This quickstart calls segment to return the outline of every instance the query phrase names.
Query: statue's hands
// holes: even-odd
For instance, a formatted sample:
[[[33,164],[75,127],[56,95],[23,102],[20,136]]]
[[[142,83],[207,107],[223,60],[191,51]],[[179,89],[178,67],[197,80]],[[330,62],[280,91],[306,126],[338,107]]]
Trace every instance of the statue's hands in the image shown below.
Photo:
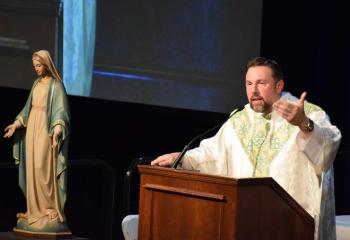
[[[6,127],[4,131],[5,131],[5,133],[4,138],[8,138],[12,137],[12,136],[15,132],[18,129],[22,127],[22,124],[16,119],[13,124],[10,125]]]
[[[277,101],[273,104],[274,111],[293,125],[301,127],[306,123],[309,121],[304,111],[304,104],[306,93],[307,92],[303,92],[298,102],[297,103],[289,102],[291,101],[281,100],[281,99]]]
[[[62,132],[62,126],[60,125],[56,125],[54,129],[54,131],[52,139],[52,148],[56,148],[58,144],[58,140]]]
[[[158,157],[156,159],[151,162],[151,165],[162,166],[171,166],[174,162],[180,153],[179,152],[175,152],[173,153],[165,154]]]
[[[8,138],[13,137],[11,136],[15,133],[16,129],[16,125],[14,124],[10,124],[12,125],[7,126],[4,131],[5,131],[5,133],[4,138]]]

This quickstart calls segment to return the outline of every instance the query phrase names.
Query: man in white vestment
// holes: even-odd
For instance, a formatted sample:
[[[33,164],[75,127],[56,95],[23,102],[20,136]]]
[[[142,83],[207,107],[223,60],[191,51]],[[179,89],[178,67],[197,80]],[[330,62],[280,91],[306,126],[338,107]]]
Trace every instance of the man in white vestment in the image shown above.
[[[180,164],[184,169],[195,169],[205,173],[214,174],[237,178],[246,177],[271,177],[281,185],[315,220],[315,240],[331,240],[336,239],[335,228],[335,211],[333,169],[332,165],[341,139],[341,134],[338,128],[332,125],[327,115],[320,107],[305,101],[306,91],[298,98],[293,96],[289,93],[283,91],[284,83],[282,70],[276,62],[259,56],[248,62],[246,76],[246,92],[249,103],[240,111],[235,112],[223,125],[216,135],[201,142],[199,147],[187,151]],[[160,156],[152,161],[151,165],[171,166],[180,153],[176,152]]]

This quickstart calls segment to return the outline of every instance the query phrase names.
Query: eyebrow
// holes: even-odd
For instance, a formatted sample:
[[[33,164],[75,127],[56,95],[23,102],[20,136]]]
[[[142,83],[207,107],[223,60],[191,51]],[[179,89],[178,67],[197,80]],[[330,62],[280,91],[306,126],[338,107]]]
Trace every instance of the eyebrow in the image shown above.
[[[254,82],[266,82],[269,80],[263,79],[259,79]],[[253,82],[253,80],[246,79],[246,82]]]

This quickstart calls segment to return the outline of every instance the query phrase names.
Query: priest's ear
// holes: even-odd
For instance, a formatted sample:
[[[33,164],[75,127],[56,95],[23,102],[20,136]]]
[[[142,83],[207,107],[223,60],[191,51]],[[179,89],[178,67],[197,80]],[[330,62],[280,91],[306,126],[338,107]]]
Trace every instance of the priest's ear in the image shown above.
[[[276,90],[279,92],[277,93],[281,93],[283,91],[284,85],[284,80],[282,79],[280,80],[278,80],[276,84]]]

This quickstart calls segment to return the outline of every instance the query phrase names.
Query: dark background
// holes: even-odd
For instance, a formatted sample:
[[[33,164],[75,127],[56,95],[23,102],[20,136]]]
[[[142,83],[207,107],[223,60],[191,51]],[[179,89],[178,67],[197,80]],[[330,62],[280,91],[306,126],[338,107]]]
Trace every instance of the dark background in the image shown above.
[[[136,68],[140,70],[152,70],[156,72],[165,72],[169,74],[195,75],[207,78],[219,77],[223,81],[233,82],[234,71],[236,67],[233,63],[245,66],[241,61],[242,56],[253,54],[255,49],[259,50],[260,42],[259,38],[261,24],[261,1],[256,0],[238,1],[219,0],[215,1],[207,0],[194,0],[190,1],[182,0],[175,1],[151,0],[145,2],[137,0],[123,1],[108,0],[97,5],[97,16],[95,64],[99,67],[112,67],[116,66],[130,68]],[[250,35],[250,39],[245,37]]]
[[[69,96],[72,115],[72,130],[70,148],[69,192],[66,209],[69,224],[74,235],[100,239],[122,239],[120,224],[124,213],[122,204],[123,194],[123,181],[126,168],[135,157],[155,155],[181,149],[192,137],[225,119],[226,114],[221,113],[105,100],[85,97]],[[350,213],[350,196],[348,184],[350,179],[349,147],[349,77],[348,73],[350,46],[349,31],[347,27],[350,17],[342,3],[323,0],[319,1],[295,2],[264,1],[261,42],[261,55],[277,60],[284,69],[287,90],[298,96],[305,90],[308,92],[307,99],[325,109],[332,121],[344,133],[338,156],[334,164],[335,177],[336,210],[338,215]],[[31,49],[45,48],[54,51],[54,32],[44,30],[53,28],[45,25],[51,20],[55,25],[55,15],[39,15],[40,9],[29,10],[21,7],[21,1],[12,1],[20,4],[10,9],[0,2],[0,34],[11,32],[11,26],[22,26],[21,33],[31,39]],[[0,199],[0,231],[10,231],[15,224],[15,212],[24,211],[25,202],[17,186],[17,172],[11,157],[11,140],[0,139],[0,146],[0,186],[3,192]],[[7,52],[6,48],[0,47],[1,69],[9,73],[0,76],[10,78],[14,76],[30,76],[24,85],[30,86],[34,77],[31,67],[29,50],[19,50]],[[28,95],[28,90],[4,87],[0,87],[0,125],[3,129],[12,121],[23,106]],[[41,29],[46,34],[32,34]],[[10,21],[1,21],[15,15]],[[130,11],[131,18],[138,16]],[[163,18],[160,11],[159,22]],[[131,199],[134,204],[138,199]],[[232,102],[232,108],[237,106]],[[228,59],[225,66],[230,64]]]
[[[98,98],[148,104],[227,113],[232,110],[233,105],[241,105],[245,102],[244,89],[244,74],[246,61],[260,54],[260,42],[262,14],[262,2],[258,0],[237,1],[187,0],[172,1],[168,0],[150,0],[146,2],[137,0],[125,1],[106,0],[97,5],[96,39],[94,65],[95,72],[92,85],[91,96]],[[132,74],[133,78],[97,74],[97,71],[122,74]]]

